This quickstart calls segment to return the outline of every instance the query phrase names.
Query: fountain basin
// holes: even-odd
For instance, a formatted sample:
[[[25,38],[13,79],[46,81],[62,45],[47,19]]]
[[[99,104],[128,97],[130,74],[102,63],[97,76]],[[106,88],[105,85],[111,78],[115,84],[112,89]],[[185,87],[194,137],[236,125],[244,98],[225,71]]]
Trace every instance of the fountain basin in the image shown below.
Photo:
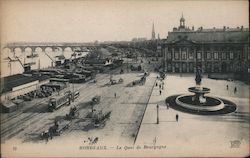
[[[180,106],[191,110],[200,111],[217,111],[223,109],[225,105],[224,105],[223,101],[218,98],[213,97],[209,96],[206,96],[206,102],[204,103],[198,103],[193,101],[193,95],[188,95],[188,94],[186,95],[181,95],[177,97],[176,96],[175,102]]]
[[[210,89],[205,87],[191,87],[187,89],[189,90],[188,91],[193,93],[200,94],[205,94],[210,92]]]
[[[236,104],[230,101],[223,98],[220,98],[216,97],[216,99],[218,99],[224,103],[224,105],[223,109],[218,108],[214,108],[214,107],[208,104],[204,105],[203,106],[212,107],[208,110],[199,110],[201,109],[193,106],[195,105],[191,105],[191,108],[190,105],[186,106],[182,104],[177,104],[176,99],[177,97],[185,95],[185,94],[181,94],[183,95],[176,95],[168,96],[165,101],[168,106],[178,111],[179,111],[192,114],[201,115],[222,115],[226,114],[231,113],[237,110],[237,108]],[[193,96],[189,94],[187,94],[186,95],[190,96]],[[220,110],[215,110],[218,109]],[[197,106],[196,104],[195,106]],[[199,105],[201,106],[203,105]]]

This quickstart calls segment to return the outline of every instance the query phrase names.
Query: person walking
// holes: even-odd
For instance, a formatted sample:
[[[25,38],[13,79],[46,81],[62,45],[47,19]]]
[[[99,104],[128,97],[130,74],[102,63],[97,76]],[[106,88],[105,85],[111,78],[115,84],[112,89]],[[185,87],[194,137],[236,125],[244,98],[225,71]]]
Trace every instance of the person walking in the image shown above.
[[[116,98],[116,93],[114,93],[114,97]]]
[[[160,89],[159,92],[161,96],[162,91]]]
[[[228,89],[228,85],[226,85],[227,91]]]
[[[166,104],[167,108],[168,110],[169,108],[169,103]]]
[[[234,93],[238,92],[237,91],[237,87],[234,88]]]
[[[176,114],[176,122],[178,122],[179,116],[180,115]]]

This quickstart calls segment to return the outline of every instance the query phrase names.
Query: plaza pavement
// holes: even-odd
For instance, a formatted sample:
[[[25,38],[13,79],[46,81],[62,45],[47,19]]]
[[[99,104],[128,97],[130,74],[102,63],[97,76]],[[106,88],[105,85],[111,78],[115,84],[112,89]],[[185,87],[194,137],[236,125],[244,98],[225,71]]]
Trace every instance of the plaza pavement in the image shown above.
[[[173,157],[208,156],[236,157],[249,155],[249,86],[241,82],[237,81],[211,80],[213,79],[203,78],[202,85],[211,89],[210,95],[224,98],[232,101],[237,104],[237,113],[233,113],[217,116],[210,116],[194,115],[177,111],[171,108],[167,109],[165,102],[166,97],[177,94],[189,93],[187,89],[190,87],[195,85],[194,75],[177,75],[168,75],[164,81],[164,89],[161,95],[159,93],[159,87],[155,86],[148,104],[135,145],[145,146],[166,146],[165,149],[146,150],[136,155],[140,156],[142,155],[150,157],[155,156]],[[156,124],[157,112],[156,107],[157,103],[159,106],[159,124]],[[175,119],[176,114],[180,115],[177,123]],[[237,94],[233,92],[234,87],[237,87]],[[229,90],[225,89],[227,84],[229,86]]]

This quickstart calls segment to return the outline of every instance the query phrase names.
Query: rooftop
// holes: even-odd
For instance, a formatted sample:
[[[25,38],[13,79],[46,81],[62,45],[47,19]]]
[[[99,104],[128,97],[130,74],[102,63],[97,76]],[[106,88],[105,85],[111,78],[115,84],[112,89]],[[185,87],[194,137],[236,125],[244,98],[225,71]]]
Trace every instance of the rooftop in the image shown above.
[[[16,74],[16,75],[9,76],[1,78],[1,82],[0,91],[1,93],[8,92],[12,90],[12,88],[22,85],[32,82],[36,81],[37,80],[41,81],[45,80],[49,78],[48,76],[37,76],[37,77],[29,75],[20,74]]]
[[[174,32],[169,32],[167,37],[166,42],[171,42],[178,41],[183,38],[184,38],[191,41],[198,42],[214,42],[212,43],[219,42],[233,42],[231,43],[238,42],[245,42],[249,41],[249,29],[247,28],[228,28],[218,29],[214,28],[210,29],[204,29],[201,27],[197,30],[191,30],[188,28],[177,30],[172,31]]]

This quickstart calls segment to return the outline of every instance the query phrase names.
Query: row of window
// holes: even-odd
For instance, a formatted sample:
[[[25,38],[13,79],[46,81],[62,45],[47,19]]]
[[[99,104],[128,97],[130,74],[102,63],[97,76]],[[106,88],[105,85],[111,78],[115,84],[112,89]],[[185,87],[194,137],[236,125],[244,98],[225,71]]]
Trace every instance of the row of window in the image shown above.
[[[244,53],[239,51],[237,52],[205,52],[204,55],[204,59],[220,59],[224,60],[229,59],[231,60],[235,58],[240,59],[245,58],[244,54],[242,54]],[[175,52],[174,55],[174,59],[179,60],[177,59],[181,59],[186,60],[187,58],[190,59],[194,59],[194,52],[190,52],[188,53],[185,51],[180,52],[182,53],[179,52]],[[197,59],[202,59],[202,53],[203,52],[199,51],[197,53]],[[173,53],[169,52],[167,54],[167,59],[172,59],[172,54]]]
[[[202,49],[200,48],[184,47],[179,47],[181,48],[177,47],[178,48],[174,47],[176,48],[170,47],[165,48],[169,50],[168,51],[180,52],[183,51],[190,51],[192,52],[196,50],[197,51],[202,51]],[[220,49],[216,48],[218,49],[214,48],[212,49],[208,48],[204,48],[203,50],[212,51],[223,51],[221,52],[226,51],[242,51],[242,48],[234,48]]]
[[[242,69],[241,65],[236,65],[228,64],[222,63],[224,64],[214,63],[206,63],[203,70],[205,70],[205,72],[229,72],[238,70],[242,70]],[[167,67],[167,71],[172,72],[172,71],[177,72],[190,72],[194,71],[195,67],[195,63],[168,63],[166,69]]]

